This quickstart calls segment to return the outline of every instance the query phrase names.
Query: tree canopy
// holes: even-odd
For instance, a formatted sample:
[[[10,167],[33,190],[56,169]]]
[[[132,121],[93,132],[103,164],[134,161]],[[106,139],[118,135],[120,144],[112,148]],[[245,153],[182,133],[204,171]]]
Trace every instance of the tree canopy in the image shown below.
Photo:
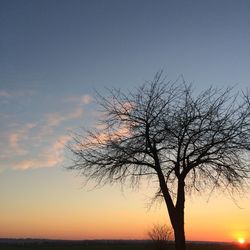
[[[98,96],[99,103],[102,109],[100,124],[101,129],[93,129],[84,136],[79,135],[74,137],[74,142],[70,147],[75,157],[73,166],[69,169],[79,170],[86,178],[96,180],[97,184],[131,181],[132,186],[137,185],[143,177],[153,178],[159,182],[159,188],[155,196],[160,195],[164,198],[175,234],[176,249],[185,249],[184,220],[185,192],[200,191],[205,189],[224,188],[229,190],[240,189],[249,176],[250,166],[250,117],[249,98],[247,93],[235,93],[235,88],[219,89],[212,87],[197,93],[191,84],[167,81],[162,76],[162,72],[158,72],[152,81],[147,82],[132,92],[126,93],[113,89],[108,97]]]

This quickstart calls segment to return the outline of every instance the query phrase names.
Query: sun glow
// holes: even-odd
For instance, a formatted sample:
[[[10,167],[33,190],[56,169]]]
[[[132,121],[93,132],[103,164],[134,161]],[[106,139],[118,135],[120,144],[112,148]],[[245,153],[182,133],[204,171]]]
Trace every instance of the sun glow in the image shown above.
[[[243,238],[239,238],[238,241],[239,244],[243,245],[245,243],[245,239]]]

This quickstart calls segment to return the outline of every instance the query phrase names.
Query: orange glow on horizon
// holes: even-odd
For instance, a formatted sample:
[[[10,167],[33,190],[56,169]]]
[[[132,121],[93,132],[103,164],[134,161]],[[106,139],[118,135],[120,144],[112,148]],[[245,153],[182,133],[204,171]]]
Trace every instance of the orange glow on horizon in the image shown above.
[[[75,179],[68,178],[54,189],[54,180],[58,174],[55,170],[55,175],[49,178],[50,183],[45,187],[38,181],[17,186],[21,191],[29,195],[29,200],[25,199],[21,194],[12,200],[12,193],[5,197],[3,204],[14,204],[10,207],[2,206],[0,216],[0,237],[5,238],[40,238],[77,240],[82,239],[148,239],[147,233],[151,228],[153,224],[170,223],[165,204],[161,205],[157,204],[148,211],[145,204],[150,196],[150,191],[145,183],[138,193],[125,188],[125,196],[121,195],[120,189],[108,186],[89,192],[83,189],[79,190],[79,186]],[[249,226],[249,222],[250,205],[249,200],[243,200],[240,205],[245,208],[241,210],[232,204],[230,200],[219,197],[215,197],[208,202],[203,197],[187,198],[185,214],[185,225],[186,239],[193,241],[206,241],[233,242],[243,249],[249,241],[250,233]],[[36,176],[40,178],[43,173],[41,170],[34,170],[32,177]],[[239,238],[245,239],[245,244],[239,244]],[[60,190],[64,190],[63,195]],[[16,208],[18,204],[18,214]],[[32,189],[29,188],[32,183]],[[32,190],[36,190],[35,194]]]

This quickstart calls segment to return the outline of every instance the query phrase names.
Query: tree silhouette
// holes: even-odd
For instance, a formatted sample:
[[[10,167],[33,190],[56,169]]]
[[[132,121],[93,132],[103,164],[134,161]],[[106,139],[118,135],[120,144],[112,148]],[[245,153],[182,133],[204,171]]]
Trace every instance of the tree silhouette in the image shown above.
[[[197,94],[192,87],[184,82],[166,82],[162,76],[162,72],[158,72],[152,81],[146,83],[132,92],[126,93],[113,89],[107,98],[99,95],[98,99],[103,112],[100,121],[102,129],[94,129],[88,132],[86,136],[76,135],[70,147],[74,155],[74,164],[69,169],[78,170],[88,179],[94,179],[97,184],[131,181],[132,186],[138,185],[142,179],[146,178],[159,181],[159,189],[155,195],[163,197],[174,232],[176,250],[185,250],[184,214],[185,194],[194,191],[201,191],[205,189],[224,188],[228,190],[241,189],[249,175],[250,118],[249,99],[247,93],[243,95],[234,94],[234,89],[218,89],[211,87]]]

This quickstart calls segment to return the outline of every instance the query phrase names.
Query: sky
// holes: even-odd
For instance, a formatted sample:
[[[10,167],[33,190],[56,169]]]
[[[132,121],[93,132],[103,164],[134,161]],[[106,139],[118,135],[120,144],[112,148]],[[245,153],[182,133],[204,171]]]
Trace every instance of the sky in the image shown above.
[[[120,88],[124,90],[132,90],[147,80],[151,80],[157,71],[163,69],[168,80],[175,80],[182,74],[187,82],[192,82],[196,90],[202,90],[211,85],[221,87],[234,86],[238,89],[246,89],[250,82],[250,2],[246,0],[175,1],[165,0],[98,0],[0,0],[0,205],[0,237],[20,238],[24,237],[60,239],[144,239],[152,225],[169,221],[164,204],[156,204],[149,209],[150,198],[153,194],[151,186],[146,185],[137,190],[131,190],[127,184],[122,188],[117,185],[94,189],[90,186],[84,186],[81,177],[64,169],[72,163],[71,156],[64,146],[70,141],[72,132],[83,132],[82,128],[94,128],[98,119],[98,107],[95,102],[95,91],[105,95],[107,88]],[[233,200],[227,195],[221,192],[212,194],[201,194],[186,198],[186,238],[190,240],[235,241],[239,237],[243,237],[250,241],[250,194],[236,195]]]

